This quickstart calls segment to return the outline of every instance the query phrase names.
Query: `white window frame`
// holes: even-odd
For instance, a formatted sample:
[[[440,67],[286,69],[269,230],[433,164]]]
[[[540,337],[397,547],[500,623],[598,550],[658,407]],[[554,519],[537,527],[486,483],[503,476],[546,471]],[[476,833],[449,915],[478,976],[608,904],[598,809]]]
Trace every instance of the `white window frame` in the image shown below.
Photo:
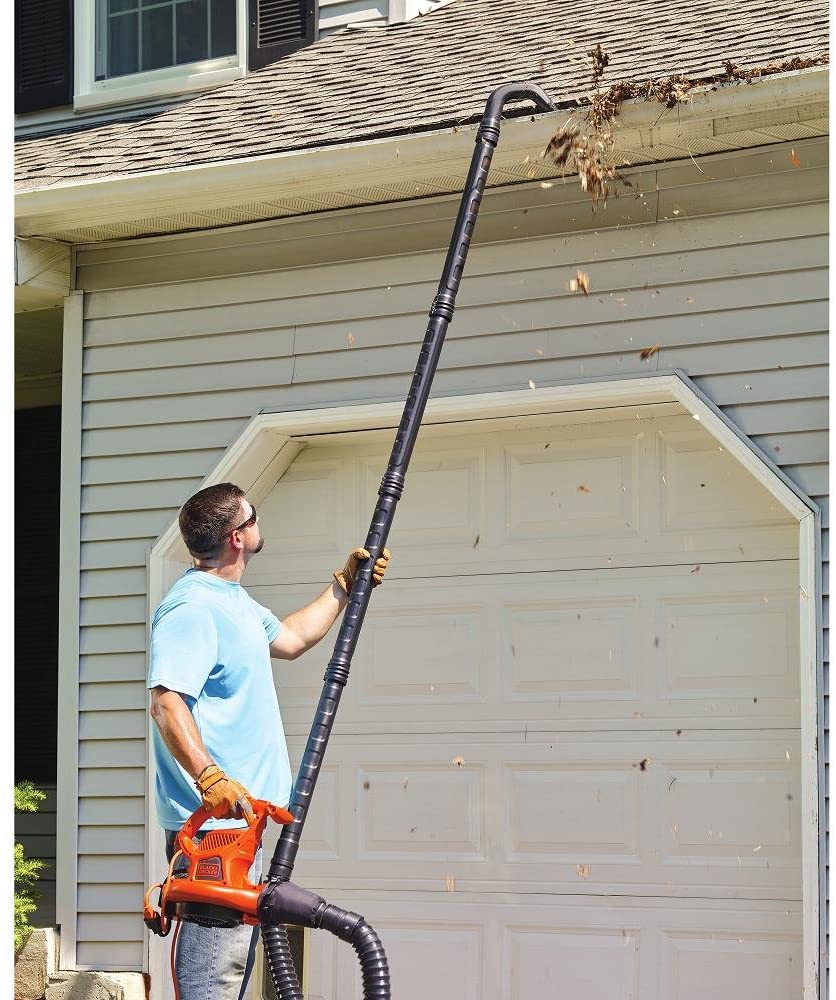
[[[96,48],[96,0],[76,0],[74,7],[74,110],[80,111],[116,104],[127,103],[183,94],[230,82],[245,75],[246,71],[248,9],[246,0],[237,0],[236,54],[101,80],[95,80]]]

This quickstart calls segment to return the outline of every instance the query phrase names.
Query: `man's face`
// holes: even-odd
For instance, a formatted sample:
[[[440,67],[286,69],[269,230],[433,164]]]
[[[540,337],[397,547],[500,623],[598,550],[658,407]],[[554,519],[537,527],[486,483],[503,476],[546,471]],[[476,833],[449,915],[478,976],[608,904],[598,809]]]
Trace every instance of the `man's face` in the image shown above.
[[[245,498],[241,498],[241,527],[237,529],[237,533],[243,545],[244,558],[247,563],[252,555],[259,553],[264,548],[264,540],[261,535],[258,523],[258,516],[256,510]]]

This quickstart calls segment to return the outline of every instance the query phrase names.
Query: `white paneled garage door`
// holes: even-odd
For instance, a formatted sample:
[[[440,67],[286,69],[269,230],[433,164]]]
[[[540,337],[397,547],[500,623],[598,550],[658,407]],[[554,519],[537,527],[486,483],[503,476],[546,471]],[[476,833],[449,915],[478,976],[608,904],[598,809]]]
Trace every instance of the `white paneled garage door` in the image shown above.
[[[296,873],[298,881],[367,916],[388,946],[396,1000],[488,1000],[557,997],[573,1000],[785,1000],[802,997],[801,930],[798,595],[797,526],[692,417],[669,407],[604,411],[573,425],[568,418],[462,425],[422,436],[390,540],[392,572],[372,602],[309,820]],[[281,616],[309,601],[352,546],[363,540],[392,439],[389,433],[313,438],[271,494],[260,515],[267,546],[246,576],[250,591]],[[301,660],[276,670],[293,763],[298,762],[332,644],[330,638]],[[354,953],[346,946],[315,933],[307,957],[310,995],[346,1000],[361,996]]]

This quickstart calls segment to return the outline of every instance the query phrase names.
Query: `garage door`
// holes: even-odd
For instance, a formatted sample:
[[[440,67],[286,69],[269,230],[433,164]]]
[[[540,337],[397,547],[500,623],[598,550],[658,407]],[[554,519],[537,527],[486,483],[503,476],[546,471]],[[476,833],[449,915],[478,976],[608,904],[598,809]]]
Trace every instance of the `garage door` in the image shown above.
[[[801,996],[801,932],[798,593],[797,530],[785,512],[691,417],[671,407],[602,411],[575,424],[570,417],[451,427],[422,435],[391,536],[392,574],[374,596],[313,805],[296,872],[298,881],[367,916],[387,944],[397,1000],[554,997],[589,1000],[784,1000]],[[312,439],[262,506],[265,553],[252,563],[246,582],[254,596],[281,616],[309,601],[366,529],[393,436],[391,432]],[[300,757],[332,642],[328,640],[301,660],[276,667],[277,683],[294,765]],[[362,996],[353,952],[345,946],[315,933],[307,957],[310,995],[346,999]]]

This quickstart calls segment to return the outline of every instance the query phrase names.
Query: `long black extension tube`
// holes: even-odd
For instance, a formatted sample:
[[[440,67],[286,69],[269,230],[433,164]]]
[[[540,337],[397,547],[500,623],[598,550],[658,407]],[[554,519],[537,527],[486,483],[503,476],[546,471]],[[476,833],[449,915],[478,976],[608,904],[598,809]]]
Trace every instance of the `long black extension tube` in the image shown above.
[[[371,556],[357,574],[334,648],[325,673],[324,684],[289,805],[296,821],[284,827],[273,855],[267,880],[287,883],[291,877],[303,829],[313,793],[370,598],[372,567],[388,538],[398,500],[402,494],[407,468],[416,440],[448,326],[453,317],[456,296],[463,272],[492,157],[499,139],[502,109],[508,101],[530,99],[542,113],[556,109],[541,87],[529,82],[503,84],[490,95],[476,137],[476,144],[439,285],[429,313],[428,326],[386,472],[384,473],[365,545]],[[388,973],[378,981],[372,973],[379,960],[385,969],[385,955],[376,935],[361,918],[356,928],[357,938],[351,940],[363,964],[365,998],[389,999]],[[275,928],[264,927],[267,959],[280,1000],[300,1000],[302,995],[294,976],[282,976],[279,982],[273,964],[283,962],[283,943]]]

